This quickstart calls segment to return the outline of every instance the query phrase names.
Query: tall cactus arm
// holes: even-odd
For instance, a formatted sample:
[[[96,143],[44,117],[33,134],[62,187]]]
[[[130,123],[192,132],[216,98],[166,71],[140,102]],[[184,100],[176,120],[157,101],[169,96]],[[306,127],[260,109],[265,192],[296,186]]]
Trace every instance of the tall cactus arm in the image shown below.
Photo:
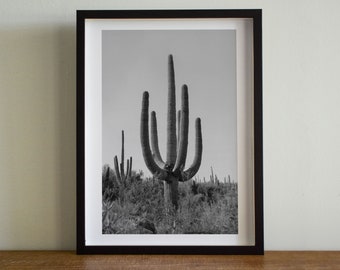
[[[202,140],[201,122],[201,118],[197,118],[195,122],[196,137],[195,142],[195,153],[194,160],[192,164],[187,170],[183,172],[181,181],[186,181],[191,179],[198,171],[201,163],[203,147]]]
[[[166,171],[162,170],[155,162],[152,155],[149,142],[148,120],[149,116],[149,96],[148,92],[144,92],[143,95],[142,103],[141,120],[140,133],[142,152],[145,163],[147,167],[153,175],[158,175],[156,176],[160,179],[165,179],[167,175]]]
[[[124,132],[122,129],[122,141],[121,160],[120,169],[121,179],[124,180],[125,180],[124,169]]]
[[[156,114],[155,111],[152,111],[151,114],[151,147],[154,159],[156,163],[160,168],[164,168],[165,166],[165,164],[161,156],[159,149],[158,139],[157,124]]]
[[[176,106],[175,83],[175,77],[173,60],[173,56],[169,54],[168,61],[168,103],[167,126],[167,156],[166,161],[167,165],[171,168],[175,165],[177,154],[177,146],[176,123]]]
[[[125,180],[124,178],[125,182],[129,177],[130,164],[130,160],[128,158],[127,160],[127,166],[125,176]]]
[[[179,145],[180,137],[180,127],[181,123],[180,125],[181,121],[181,111],[179,110],[177,114],[178,129],[177,133],[178,131],[177,141],[177,145]]]
[[[115,156],[114,159],[114,165],[116,177],[118,184],[120,185],[122,182],[121,176],[119,171],[118,160],[117,156]]]
[[[180,133],[179,137],[180,137],[176,162],[174,169],[174,173],[177,174],[179,171],[184,169],[187,154],[188,140],[189,115],[189,105],[188,90],[187,85],[183,85],[182,90],[182,102],[180,128]]]
[[[131,178],[132,172],[132,157],[130,157],[129,161],[130,161],[129,163],[129,167],[127,171],[127,177],[130,178]]]

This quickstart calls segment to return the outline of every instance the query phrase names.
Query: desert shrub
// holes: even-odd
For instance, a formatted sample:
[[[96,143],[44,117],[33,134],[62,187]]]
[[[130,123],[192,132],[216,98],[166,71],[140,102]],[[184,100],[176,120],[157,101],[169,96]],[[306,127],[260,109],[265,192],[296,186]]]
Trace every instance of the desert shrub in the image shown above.
[[[237,184],[232,188],[231,184],[224,184],[185,182],[179,184],[179,205],[178,210],[172,209],[166,212],[164,206],[164,197],[163,182],[152,178],[146,178],[140,173],[133,172],[131,178],[124,184],[123,188],[118,185],[112,170],[108,172],[107,167],[103,172],[103,201],[113,201],[114,203],[105,222],[103,221],[103,233],[111,234],[138,233],[153,233],[149,230],[145,229],[142,225],[148,224],[156,229],[154,231],[160,234],[222,234],[237,233],[238,229],[238,214],[237,191]]]

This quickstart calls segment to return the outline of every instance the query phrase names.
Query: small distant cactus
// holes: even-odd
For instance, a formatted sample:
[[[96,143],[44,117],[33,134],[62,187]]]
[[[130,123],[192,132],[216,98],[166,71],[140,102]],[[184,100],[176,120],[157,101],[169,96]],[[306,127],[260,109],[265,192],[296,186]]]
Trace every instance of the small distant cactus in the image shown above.
[[[213,168],[211,165],[211,170],[210,181],[212,184],[216,184],[218,185],[220,184],[220,180],[218,179],[217,174],[214,174]]]
[[[156,114],[153,110],[151,113],[151,149],[149,139],[149,92],[143,92],[141,119],[141,143],[144,160],[147,167],[156,178],[164,181],[164,191],[165,203],[168,207],[170,201],[177,210],[178,204],[178,181],[184,182],[191,179],[198,171],[201,163],[202,155],[202,143],[201,120],[197,118],[195,124],[196,129],[195,156],[192,165],[186,170],[184,170],[187,155],[189,120],[189,104],[188,89],[187,85],[183,85],[182,90],[182,107],[178,114],[178,135],[176,132],[176,106],[175,83],[175,77],[173,60],[173,56],[169,54],[168,61],[168,103],[167,126],[167,150],[166,161],[164,162],[159,151],[158,142]]]
[[[215,179],[212,165],[211,167],[211,171],[210,180],[211,183],[214,183],[214,179]]]
[[[116,176],[117,181],[120,186],[125,185],[127,180],[131,178],[132,164],[132,159],[131,155],[129,159],[127,159],[127,167],[125,172],[124,163],[124,130],[122,130],[122,142],[121,159],[120,167],[118,164],[118,159],[116,155],[114,158],[114,168]]]

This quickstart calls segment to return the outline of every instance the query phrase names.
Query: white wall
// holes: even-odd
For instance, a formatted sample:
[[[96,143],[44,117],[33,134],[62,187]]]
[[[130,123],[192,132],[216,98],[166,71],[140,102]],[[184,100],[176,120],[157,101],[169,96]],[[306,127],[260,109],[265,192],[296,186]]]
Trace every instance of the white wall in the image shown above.
[[[338,17],[340,2],[336,0],[276,0],[251,0],[243,1],[229,0],[213,1],[195,0],[149,1],[131,0],[127,1],[57,0],[1,0],[0,5],[0,249],[74,249],[76,240],[75,217],[76,209],[75,188],[76,184],[75,153],[75,94],[76,90],[75,67],[75,10],[80,9],[114,9],[221,8],[263,8],[264,122],[265,250],[300,249],[340,249],[340,105],[340,21]]]

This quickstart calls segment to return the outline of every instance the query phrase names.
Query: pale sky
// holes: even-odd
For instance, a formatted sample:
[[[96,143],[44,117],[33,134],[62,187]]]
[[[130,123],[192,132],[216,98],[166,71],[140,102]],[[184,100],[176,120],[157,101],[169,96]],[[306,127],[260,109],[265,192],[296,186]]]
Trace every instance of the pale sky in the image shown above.
[[[193,160],[194,151],[195,121],[197,117],[201,118],[203,145],[202,163],[197,175],[202,179],[209,180],[211,165],[220,180],[230,175],[232,180],[237,181],[237,159],[236,152],[237,148],[236,119],[236,32],[232,30],[147,30],[143,31],[125,30],[102,31],[103,56],[102,107],[103,116],[102,121],[103,133],[102,150],[103,165],[108,163],[113,169],[113,159],[116,154],[120,162],[121,148],[121,130],[125,131],[125,161],[128,157],[133,156],[133,170],[142,170],[147,175],[151,175],[145,165],[142,155],[139,132],[142,97],[143,91],[149,91],[149,111],[156,111],[157,116],[159,147],[164,160],[166,155],[166,130],[167,108],[167,77],[168,55],[172,53],[174,61],[176,85],[177,111],[181,105],[181,88],[183,84],[188,84],[189,100],[189,142],[186,166],[190,166]]]

